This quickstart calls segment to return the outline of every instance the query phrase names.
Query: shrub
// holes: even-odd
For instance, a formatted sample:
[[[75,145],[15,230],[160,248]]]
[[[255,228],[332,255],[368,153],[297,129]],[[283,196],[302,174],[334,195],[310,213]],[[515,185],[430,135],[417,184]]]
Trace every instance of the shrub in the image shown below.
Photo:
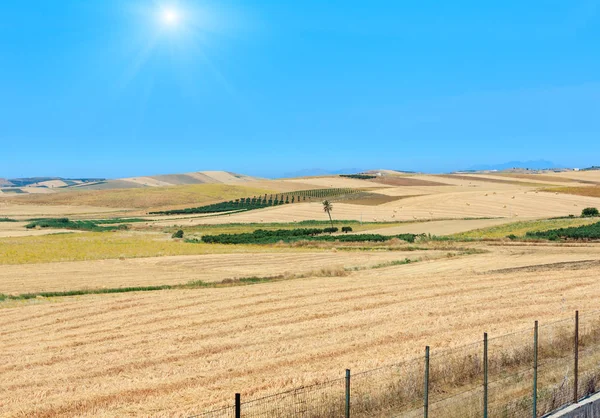
[[[184,232],[183,230],[179,230],[172,234],[172,238],[177,239],[179,239],[183,238],[184,234]]]
[[[341,231],[345,233],[351,232],[353,231],[352,227],[347,226],[343,226],[345,227],[342,227]]]
[[[111,224],[123,222],[127,220],[119,220],[115,219],[111,220],[80,220],[72,221],[67,218],[49,218],[45,219],[35,219],[25,226],[29,229],[38,228],[53,228],[60,229],[79,230],[99,232],[106,231],[125,230],[129,229],[129,225],[125,224],[117,225],[111,225]],[[108,226],[100,226],[103,224],[108,224]]]
[[[596,217],[600,214],[597,208],[591,207],[589,207],[584,209],[583,208],[581,216],[584,217]]]
[[[506,237],[511,240],[515,240],[519,237],[515,236],[517,235],[511,234]]]
[[[338,232],[338,228],[336,227],[328,227],[323,229],[323,232],[328,233],[333,233]]]

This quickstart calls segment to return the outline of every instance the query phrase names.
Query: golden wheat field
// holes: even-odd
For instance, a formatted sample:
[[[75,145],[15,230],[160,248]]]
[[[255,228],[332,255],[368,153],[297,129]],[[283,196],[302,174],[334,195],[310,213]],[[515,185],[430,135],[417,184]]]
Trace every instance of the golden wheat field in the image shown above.
[[[575,309],[596,310],[600,289],[596,281],[600,255],[597,245],[560,246],[544,245],[526,246],[508,245],[485,247],[487,253],[424,261],[407,265],[354,272],[344,277],[316,277],[239,287],[90,296],[11,302],[0,309],[2,350],[0,371],[4,384],[1,407],[5,416],[182,416],[228,401],[236,390],[249,398],[325,379],[340,377],[345,367],[358,371],[418,355],[425,344],[441,348],[479,339],[482,331],[497,335],[530,325],[535,318],[543,322],[563,317]]]
[[[164,177],[136,179],[151,185],[134,189],[54,192],[38,196],[0,197],[0,221],[0,243],[0,415],[4,417],[113,417],[132,416],[183,417],[231,403],[236,391],[246,400],[342,376],[347,367],[357,372],[420,356],[426,344],[435,351],[479,341],[484,330],[494,336],[568,317],[577,308],[584,314],[597,308],[600,245],[592,242],[512,241],[506,236],[595,223],[599,218],[576,218],[585,207],[600,207],[592,174],[505,175],[488,173],[439,176],[389,174],[389,178],[365,180],[333,177],[276,180],[219,178],[236,184],[161,186]],[[356,188],[354,195],[333,196],[332,220],[338,228],[353,220],[354,233],[385,234],[392,239],[378,243],[309,242],[237,245],[193,243],[171,237],[180,228],[188,239],[213,234],[328,226],[329,220],[319,199],[242,212],[218,214],[148,215],[153,207],[186,208],[267,191],[283,192],[327,188]],[[74,220],[107,220],[118,217],[139,217],[124,230],[102,232],[24,227],[33,217],[67,217]],[[391,236],[404,233],[426,234],[411,244]]]
[[[446,253],[442,251],[380,251],[366,252],[321,250],[303,251],[296,249],[292,251],[260,252],[254,247],[254,252],[152,257],[129,259],[111,259],[77,262],[61,262],[19,265],[4,265],[0,271],[0,293],[11,294],[101,288],[113,288],[183,284],[194,281],[213,282],[251,277],[270,277],[283,275],[284,277],[329,275],[334,276],[342,276],[354,269],[368,269],[372,267],[408,258],[412,260],[429,259],[443,257]]]

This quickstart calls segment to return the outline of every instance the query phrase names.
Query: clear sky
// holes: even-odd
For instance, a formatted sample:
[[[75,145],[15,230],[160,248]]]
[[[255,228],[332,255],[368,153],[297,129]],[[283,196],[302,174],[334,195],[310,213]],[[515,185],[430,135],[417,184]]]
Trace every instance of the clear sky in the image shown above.
[[[567,167],[600,164],[600,0],[417,1],[229,0],[210,1],[174,0],[1,0],[0,5],[0,177],[46,176],[113,177],[207,170],[226,170],[269,177],[306,168],[338,169],[348,167],[443,171],[516,160],[546,159]]]

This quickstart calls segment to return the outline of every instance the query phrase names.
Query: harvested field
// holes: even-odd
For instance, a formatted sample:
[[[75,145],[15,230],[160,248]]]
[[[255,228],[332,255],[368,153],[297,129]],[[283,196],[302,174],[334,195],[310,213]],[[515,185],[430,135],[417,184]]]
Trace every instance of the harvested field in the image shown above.
[[[441,236],[455,234],[480,228],[485,228],[510,223],[513,221],[508,218],[502,218],[498,219],[485,219],[463,220],[446,220],[411,223],[384,228],[369,229],[368,233],[387,235],[395,235],[408,233],[419,234],[423,233]],[[365,233],[363,232],[352,232],[355,233]]]
[[[92,215],[105,216],[122,211],[122,209],[114,208],[87,206],[83,205],[79,206],[59,205],[42,205],[30,203],[26,203],[26,199],[38,196],[26,196],[28,197],[9,199],[11,198],[0,198],[0,216],[4,216],[20,218],[41,217],[52,217],[78,215],[87,214]],[[46,195],[41,197],[43,198],[54,195]]]
[[[544,174],[530,174],[508,173],[500,173],[494,175],[511,178],[516,178],[530,180],[534,182],[538,182],[559,183],[572,183],[578,181],[585,181],[583,180],[576,180],[556,175]]]
[[[124,181],[131,182],[145,186],[154,187],[159,187],[170,186],[171,184],[152,177],[133,177],[131,178],[126,178],[122,180]]]
[[[339,202],[350,203],[356,205],[377,206],[386,203],[394,202],[407,197],[412,197],[410,196],[392,196],[384,194],[368,192],[361,192],[352,194],[338,198],[333,198],[329,201],[335,202]]]
[[[559,187],[547,189],[548,192],[552,192],[568,194],[581,196],[596,197],[600,197],[600,186],[587,186],[583,187]]]
[[[417,187],[442,186],[446,185],[445,183],[409,177],[393,176],[386,176],[384,177],[379,177],[370,181],[374,183],[394,186]]]
[[[271,190],[232,185],[216,184],[200,184],[196,185],[165,187],[145,187],[133,189],[124,189],[85,191],[77,191],[71,190],[59,193],[40,195],[30,195],[4,200],[10,203],[28,205],[55,205],[91,206],[106,208],[130,208],[145,209],[158,208],[179,205],[188,205],[193,204],[197,206],[225,200],[264,194],[273,192]]]
[[[427,343],[433,350],[479,340],[482,330],[494,336],[531,326],[535,318],[543,324],[570,314],[575,308],[584,313],[596,309],[600,292],[595,261],[600,259],[597,245],[564,246],[492,246],[489,253],[351,273],[348,277],[309,278],[243,287],[190,290],[174,290],[134,294],[91,296],[6,303],[0,311],[2,348],[0,372],[6,389],[1,403],[6,416],[167,416],[192,414],[210,406],[230,402],[233,393],[240,392],[245,399],[342,375],[345,367],[357,372],[419,355]],[[550,263],[588,261],[591,269],[579,262],[576,269],[537,271],[493,272],[506,267],[528,267]]]
[[[447,175],[442,174],[440,175],[436,175],[436,177],[445,177],[451,179],[461,180],[468,181],[475,181],[487,183],[496,183],[528,187],[538,187],[545,185],[542,183],[528,182],[516,180],[510,180],[499,178],[492,176],[470,174],[468,175],[451,174]]]
[[[335,176],[336,177],[310,177],[294,179],[286,179],[281,181],[292,183],[302,183],[311,185],[311,188],[315,188],[314,186],[329,188],[362,188],[366,189],[380,187],[390,187],[383,184],[378,184],[368,180],[353,179]]]
[[[554,175],[570,179],[581,182],[591,182],[596,184],[600,184],[600,170],[590,170],[588,171],[569,171],[557,173],[552,174]]]
[[[344,269],[365,269],[383,263],[408,259],[415,260],[424,257],[431,259],[445,255],[443,251],[377,251],[367,252],[345,251],[303,251],[271,253],[265,252],[229,254],[210,254],[194,256],[172,256],[119,260],[104,260],[80,262],[67,262],[4,266],[0,272],[0,294],[15,294],[102,288],[115,288],[182,284],[200,280],[207,283],[239,278],[305,275],[345,275]]]
[[[334,219],[341,219],[371,221],[427,220],[452,218],[457,219],[491,217],[522,218],[544,218],[579,214],[584,207],[600,207],[600,199],[591,197],[523,190],[506,190],[494,192],[467,190],[462,192],[444,193],[409,197],[396,201],[373,206],[336,202],[332,212]],[[306,220],[326,220],[327,216],[323,212],[321,202],[311,202],[273,207],[225,216],[201,219],[193,219],[190,224],[213,224],[235,222],[290,222]]]

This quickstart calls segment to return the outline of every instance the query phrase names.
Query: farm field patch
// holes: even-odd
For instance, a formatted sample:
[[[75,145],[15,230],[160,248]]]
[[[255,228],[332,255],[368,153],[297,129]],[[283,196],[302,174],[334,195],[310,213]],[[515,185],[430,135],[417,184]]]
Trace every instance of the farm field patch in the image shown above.
[[[600,257],[595,245],[562,246],[549,244],[541,246],[486,246],[488,253],[446,258],[393,267],[353,272],[345,277],[310,278],[239,287],[90,296],[7,303],[0,311],[2,344],[0,373],[7,384],[3,407],[8,415],[39,416],[66,416],[187,415],[231,401],[232,394],[240,391],[245,399],[340,376],[347,367],[357,372],[420,355],[424,344],[439,349],[479,339],[482,329],[494,336],[531,326],[535,318],[543,323],[563,317],[577,308],[583,313],[597,308],[596,301],[600,295],[595,266]],[[558,271],[543,266],[564,261],[566,266]],[[43,396],[27,396],[33,389]]]
[[[211,203],[243,197],[273,192],[267,189],[249,187],[238,185],[216,184],[196,184],[194,185],[159,187],[144,187],[129,189],[118,189],[83,191],[70,190],[64,192],[40,195],[32,195],[17,197],[10,199],[3,199],[11,203],[34,205],[48,205],[59,206],[64,205],[75,206],[87,206],[107,208],[118,208],[141,209],[201,203]]]
[[[373,251],[369,252],[345,251],[313,251],[263,252],[251,252],[227,254],[212,254],[185,256],[169,256],[121,260],[117,259],[77,262],[66,262],[3,266],[0,272],[0,294],[15,294],[105,288],[116,288],[183,284],[199,280],[207,283],[251,277],[271,277],[280,275],[292,277],[296,275],[328,275],[345,274],[343,270],[365,269],[385,263],[406,259],[417,260],[424,258],[431,259],[446,255],[446,252],[438,250],[424,251]]]
[[[170,235],[158,233],[134,232],[102,232],[66,233],[54,235],[7,238],[0,238],[0,265],[56,262],[148,257],[221,253],[252,252],[252,247],[256,251],[256,246],[245,245],[235,246],[199,244],[193,245],[170,239]],[[260,251],[271,252],[284,252],[290,250],[285,248],[269,247],[260,247]]]

